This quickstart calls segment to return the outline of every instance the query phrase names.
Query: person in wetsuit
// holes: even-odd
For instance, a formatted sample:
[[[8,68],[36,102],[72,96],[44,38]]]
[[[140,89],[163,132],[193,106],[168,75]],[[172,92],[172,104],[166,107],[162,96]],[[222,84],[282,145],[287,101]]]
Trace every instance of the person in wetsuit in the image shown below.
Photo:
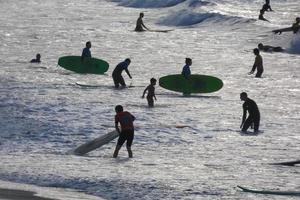
[[[295,21],[297,22],[293,23],[292,28],[293,33],[295,34],[299,31],[300,27],[300,17],[297,17]]]
[[[91,47],[91,42],[89,41],[87,42],[86,43],[86,47],[83,49],[81,57],[81,61],[85,60],[84,59],[84,58],[88,57],[86,58],[91,58],[91,56],[92,58],[90,49]]]
[[[267,45],[264,45],[261,43],[258,44],[258,48],[260,51],[269,52],[283,52],[284,50],[283,48],[278,46],[276,47],[271,46]]]
[[[154,99],[157,100],[155,94],[155,87],[157,80],[155,78],[151,78],[150,81],[150,85],[147,86],[143,93],[142,98],[144,98],[146,92],[148,91],[147,96],[148,106],[150,107],[154,107]]]
[[[273,11],[270,5],[270,0],[266,0],[266,3],[263,5],[262,10],[267,11]]]
[[[41,56],[38,52],[38,54],[36,54],[36,58],[31,60],[30,63],[40,63],[41,61]]]
[[[115,126],[116,130],[119,134],[118,142],[117,143],[113,156],[115,159],[118,155],[119,151],[126,140],[126,146],[128,153],[129,158],[131,158],[133,157],[131,148],[134,137],[134,127],[133,122],[135,119],[135,117],[130,113],[126,111],[123,111],[123,107],[121,105],[117,105],[115,108],[116,113],[115,118]],[[121,131],[118,125],[120,123],[121,127]]]
[[[295,23],[293,23],[291,28],[292,28],[293,33],[296,34],[300,29],[300,17],[298,17],[295,19]],[[280,29],[278,30],[276,30],[272,31],[276,34],[279,34],[279,36],[282,32]],[[286,32],[288,31],[283,31]]]
[[[190,58],[186,58],[185,61],[185,66],[183,68],[181,73],[185,78],[189,78],[189,77],[191,74],[190,66],[192,65],[192,59]]]
[[[257,72],[255,76],[256,78],[260,78],[264,70],[263,65],[263,60],[260,54],[259,49],[255,48],[253,51],[254,54],[256,55],[254,64],[253,65],[252,69],[249,73],[249,75],[254,73],[255,69],[257,69]]]
[[[132,61],[128,58],[126,59],[122,62],[117,65],[114,70],[112,74],[113,79],[115,87],[115,88],[119,88],[119,84],[120,85],[123,87],[127,86],[126,85],[123,77],[122,76],[122,72],[124,69],[130,78],[131,80],[132,78],[132,77],[129,72],[128,67],[131,62]]]
[[[256,134],[259,130],[260,120],[260,113],[257,104],[252,99],[248,98],[247,94],[246,92],[242,92],[240,95],[241,102],[242,101],[244,101],[243,106],[243,111],[242,122],[240,127],[242,130],[242,132],[246,132],[249,127],[253,124],[254,124],[254,131]],[[247,111],[248,113],[248,118],[247,115]]]
[[[149,30],[144,24],[142,18],[144,17],[144,13],[141,12],[138,19],[137,19],[135,31],[137,32],[141,32],[144,31]]]

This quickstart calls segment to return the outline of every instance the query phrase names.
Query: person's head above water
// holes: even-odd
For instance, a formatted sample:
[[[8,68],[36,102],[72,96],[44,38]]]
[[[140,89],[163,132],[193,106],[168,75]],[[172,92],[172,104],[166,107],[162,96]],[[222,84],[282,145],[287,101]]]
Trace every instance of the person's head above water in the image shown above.
[[[259,49],[257,48],[256,47],[253,51],[253,52],[255,55],[259,55]]]
[[[121,105],[118,105],[115,107],[115,111],[116,113],[123,112],[123,107]]]
[[[258,49],[262,49],[264,47],[262,43],[259,43],[258,45]]]
[[[89,40],[87,43],[86,41],[86,46],[87,48],[91,48],[91,42]]]
[[[139,16],[141,17],[139,18],[143,18],[144,17],[144,13],[142,11]]]
[[[39,62],[41,58],[41,55],[38,53],[37,55],[36,53],[36,58]]]
[[[131,63],[131,60],[128,58],[127,59],[126,57],[125,62],[129,64]]]
[[[185,61],[186,64],[188,65],[192,65],[192,59],[190,58],[186,58]]]
[[[240,92],[240,98],[243,102],[244,101],[249,97],[247,97],[247,93],[246,92],[242,92],[241,94]]]
[[[155,78],[151,78],[150,81],[151,84],[154,85],[156,84],[157,80]]]
[[[296,23],[300,23],[300,17],[297,17],[296,19]]]

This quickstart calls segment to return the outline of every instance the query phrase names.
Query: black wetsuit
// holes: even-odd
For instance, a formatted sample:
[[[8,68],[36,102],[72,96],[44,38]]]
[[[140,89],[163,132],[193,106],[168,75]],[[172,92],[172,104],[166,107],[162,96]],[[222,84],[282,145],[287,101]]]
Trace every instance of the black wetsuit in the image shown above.
[[[116,88],[118,88],[120,83],[121,86],[126,86],[124,79],[121,74],[122,74],[122,71],[125,70],[127,74],[131,77],[129,72],[127,68],[128,68],[129,63],[126,62],[126,61],[122,61],[124,62],[119,63],[114,70],[112,74],[113,80]]]
[[[260,118],[260,113],[257,104],[251,99],[247,98],[243,105],[243,117],[246,117],[247,110],[249,114],[249,115],[246,120],[245,120],[243,124],[242,131],[247,131],[247,130],[251,125],[253,122],[254,126],[254,131],[258,131],[259,130]]]

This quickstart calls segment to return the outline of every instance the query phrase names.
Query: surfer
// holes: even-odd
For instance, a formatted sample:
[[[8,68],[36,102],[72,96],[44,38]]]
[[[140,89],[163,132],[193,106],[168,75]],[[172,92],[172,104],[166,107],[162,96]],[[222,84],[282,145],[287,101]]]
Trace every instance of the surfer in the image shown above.
[[[243,113],[242,122],[240,128],[242,128],[242,132],[247,132],[247,130],[253,123],[254,125],[254,132],[257,133],[259,129],[260,119],[260,113],[257,104],[252,99],[248,98],[247,94],[246,92],[242,92],[240,95],[241,102],[242,101],[244,101],[243,108]],[[247,115],[247,111],[249,115],[247,116]],[[247,117],[247,119],[245,118]]]
[[[149,30],[144,24],[142,18],[144,17],[144,13],[141,12],[138,19],[137,19],[135,31],[138,32],[142,32],[148,30]]]
[[[153,99],[157,100],[155,94],[155,87],[154,87],[156,84],[157,80],[155,78],[151,78],[150,81],[150,85],[147,86],[143,93],[142,98],[144,98],[146,92],[148,91],[147,96],[148,106],[150,107],[154,107],[154,101]]]
[[[269,22],[271,22],[265,18],[264,18],[263,14],[264,15],[265,10],[261,9],[260,12],[258,19],[261,20]]]
[[[275,30],[272,31],[276,34],[278,33],[279,35],[283,32],[293,31],[294,35],[295,34],[299,31],[300,27],[300,17],[297,17],[295,20],[295,24],[294,22],[290,28],[287,28]]]
[[[130,113],[126,111],[123,111],[123,107],[121,105],[117,105],[115,108],[116,113],[115,118],[115,126],[116,130],[119,134],[118,142],[117,143],[113,156],[115,159],[118,155],[119,151],[126,140],[126,147],[128,152],[129,158],[132,158],[133,157],[131,147],[134,137],[134,129],[133,122],[135,119],[135,117]],[[121,127],[121,131],[119,128],[118,123],[120,123]]]
[[[273,11],[270,5],[270,0],[266,0],[266,3],[263,5],[262,10],[267,11]]]
[[[266,45],[264,45],[261,43],[258,44],[258,48],[260,51],[269,52],[283,52],[284,50],[283,48],[278,46],[277,47]]]
[[[183,68],[181,73],[185,78],[189,78],[189,77],[191,74],[190,66],[192,65],[192,59],[190,58],[186,58],[185,61],[185,66]]]
[[[41,62],[40,58],[41,60],[41,56],[38,52],[38,54],[36,54],[36,58],[31,60],[30,63],[40,63]]]
[[[120,85],[123,87],[127,86],[126,85],[123,77],[122,76],[122,72],[124,69],[131,80],[132,78],[132,77],[129,72],[128,67],[131,62],[132,61],[128,58],[126,58],[123,62],[119,63],[115,68],[112,74],[113,79],[115,87],[115,88],[119,88],[119,84]]]
[[[256,78],[260,78],[264,70],[263,67],[263,60],[260,54],[259,49],[255,48],[253,51],[254,54],[256,55],[254,64],[253,65],[252,69],[249,73],[249,75],[254,73],[255,69],[257,69],[257,72],[255,76]]]
[[[90,49],[91,47],[91,42],[89,41],[87,42],[86,43],[86,47],[83,49],[81,57],[81,60],[82,62],[85,57],[91,58],[91,56],[92,58]]]

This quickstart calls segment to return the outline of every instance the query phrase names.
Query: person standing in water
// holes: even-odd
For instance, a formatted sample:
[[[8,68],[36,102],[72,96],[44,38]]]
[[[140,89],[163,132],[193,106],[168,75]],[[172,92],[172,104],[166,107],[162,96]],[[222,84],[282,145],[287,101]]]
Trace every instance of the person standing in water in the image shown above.
[[[142,32],[148,30],[149,30],[144,24],[142,18],[144,17],[144,13],[141,12],[138,19],[137,19],[135,31],[138,32]]]
[[[265,4],[263,5],[262,10],[267,11],[273,11],[270,5],[270,0],[266,0]]]
[[[181,74],[186,78],[188,79],[191,74],[190,66],[192,65],[192,59],[190,58],[186,58],[185,61],[185,65],[182,70]]]
[[[261,76],[264,70],[263,65],[263,60],[260,54],[259,49],[255,48],[253,51],[253,53],[254,53],[256,57],[255,56],[255,61],[253,65],[252,69],[249,73],[249,75],[254,73],[257,68],[257,72],[255,76],[257,78],[261,78]]]
[[[148,106],[150,107],[154,107],[154,99],[157,100],[155,94],[155,87],[157,80],[155,78],[151,78],[150,81],[150,85],[147,86],[143,93],[142,98],[144,98],[146,92],[148,91],[147,96]]]
[[[123,86],[121,87],[126,87],[126,84],[123,77],[122,76],[122,71],[125,70],[127,74],[130,78],[131,80],[132,78],[132,77],[129,72],[128,67],[131,62],[132,61],[128,58],[126,58],[125,61],[122,62],[117,65],[114,70],[112,74],[113,79],[115,87],[115,88],[119,88],[119,85]]]
[[[257,105],[256,102],[249,98],[248,97],[246,92],[242,92],[240,95],[241,102],[242,101],[244,101],[243,107],[243,111],[242,122],[240,127],[242,130],[242,132],[247,132],[248,128],[253,124],[254,124],[254,133],[258,133],[259,129],[260,121],[260,113]],[[248,116],[247,118],[247,111],[249,115]]]
[[[86,58],[91,58],[91,56],[92,58],[90,49],[91,47],[91,42],[89,41],[87,42],[86,43],[86,47],[83,49],[81,57],[81,61],[85,60],[83,59]]]
[[[115,126],[116,130],[119,134],[119,136],[117,144],[114,152],[113,155],[114,158],[117,158],[119,151],[126,140],[126,146],[128,153],[129,158],[132,158],[133,156],[131,148],[134,137],[134,127],[133,122],[135,119],[135,117],[130,113],[126,111],[123,111],[123,107],[121,105],[117,105],[115,108],[116,115],[115,116]],[[121,127],[121,131],[118,125],[120,123]]]

